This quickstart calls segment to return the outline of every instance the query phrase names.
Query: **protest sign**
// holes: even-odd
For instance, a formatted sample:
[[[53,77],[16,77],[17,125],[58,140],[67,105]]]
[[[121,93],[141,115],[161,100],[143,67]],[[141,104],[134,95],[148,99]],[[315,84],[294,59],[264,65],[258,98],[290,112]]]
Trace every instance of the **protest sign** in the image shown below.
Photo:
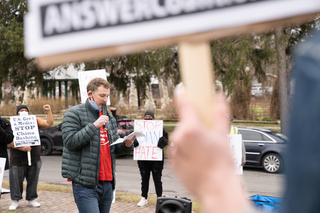
[[[242,135],[240,134],[231,134],[233,135],[228,135],[229,143],[231,151],[234,161],[236,174],[243,174],[243,167],[241,166],[242,160]]]
[[[134,123],[134,131],[143,133],[146,137],[137,137],[138,143],[139,141],[139,146],[134,148],[134,160],[148,160],[159,161],[163,160],[162,157],[163,156],[162,152],[163,152],[161,148],[157,147],[158,142],[159,140],[163,135],[163,121],[161,120],[135,120]]]
[[[26,116],[16,116],[10,117],[10,121],[13,132],[14,138],[14,147],[33,146],[40,145],[40,140],[38,126],[37,120],[35,115],[30,115]]]
[[[0,193],[2,193],[2,185],[4,173],[5,170],[6,158],[1,158],[0,156]],[[1,198],[1,194],[0,196]]]
[[[34,1],[28,0],[29,11],[25,17],[25,52],[27,57],[40,57],[39,63],[44,66],[56,65],[69,62],[88,60],[103,56],[111,56],[131,53],[148,48],[166,46],[176,44],[182,40],[208,41],[213,38],[217,38],[245,32],[257,32],[268,29],[277,25],[287,23],[290,18],[296,17],[300,18],[310,14],[314,14],[320,11],[320,4],[318,0],[203,0],[150,0],[146,1],[136,0],[98,0],[94,1],[84,0],[40,0]]]
[[[81,102],[84,103],[88,97],[87,94],[87,84],[93,79],[98,77],[107,80],[107,76],[105,69],[100,69],[102,70],[83,71],[79,71],[78,74],[79,85],[81,97]],[[110,105],[110,95],[108,99],[107,105]]]

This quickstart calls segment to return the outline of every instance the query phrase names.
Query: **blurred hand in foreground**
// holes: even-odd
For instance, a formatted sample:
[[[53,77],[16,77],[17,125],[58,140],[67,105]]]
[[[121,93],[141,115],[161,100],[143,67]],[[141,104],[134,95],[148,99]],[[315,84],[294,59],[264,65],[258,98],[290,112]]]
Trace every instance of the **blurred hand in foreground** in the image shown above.
[[[171,136],[171,141],[170,154],[172,166],[175,172],[189,191],[195,195],[201,200],[204,212],[216,212],[225,213],[238,212],[249,208],[239,177],[235,174],[235,170],[227,136],[229,132],[229,122],[226,115],[230,114],[224,95],[216,95],[213,109],[212,126],[210,129],[204,126],[201,122],[192,104],[188,99],[186,94],[181,91],[175,94],[175,102],[179,114],[180,124],[175,129]]]

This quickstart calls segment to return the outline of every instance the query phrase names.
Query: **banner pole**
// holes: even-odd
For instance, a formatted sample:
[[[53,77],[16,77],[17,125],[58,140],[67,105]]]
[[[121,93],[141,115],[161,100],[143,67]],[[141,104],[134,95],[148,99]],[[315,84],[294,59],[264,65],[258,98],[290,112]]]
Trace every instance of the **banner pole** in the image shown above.
[[[31,166],[31,154],[29,150],[27,153],[28,161],[28,165]]]
[[[206,127],[210,128],[213,123],[213,99],[214,89],[213,84],[214,80],[209,43],[204,41],[202,42],[191,42],[186,41],[179,43],[179,57],[180,71],[185,90],[189,98],[192,102],[198,113],[200,119]]]

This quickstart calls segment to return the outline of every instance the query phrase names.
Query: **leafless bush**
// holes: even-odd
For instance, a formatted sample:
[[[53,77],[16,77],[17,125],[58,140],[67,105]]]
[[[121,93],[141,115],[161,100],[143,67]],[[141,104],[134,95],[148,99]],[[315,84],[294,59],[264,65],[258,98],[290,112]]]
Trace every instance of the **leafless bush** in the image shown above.
[[[171,103],[169,104],[163,109],[162,110],[163,116],[164,114],[165,119],[169,120],[172,119],[178,119],[178,117],[177,110],[173,102],[169,102]]]
[[[16,115],[16,106],[11,104],[7,104],[5,105],[0,107],[0,116],[12,116]]]
[[[41,100],[37,99],[33,99],[29,101],[28,107],[30,111],[30,114],[44,114],[45,112],[43,108],[43,107],[45,104],[49,104],[51,107],[52,113],[56,114],[61,112],[64,107],[65,101],[63,100],[58,99],[54,100],[50,99],[46,99],[42,98]],[[68,102],[72,102],[72,100],[68,100]]]

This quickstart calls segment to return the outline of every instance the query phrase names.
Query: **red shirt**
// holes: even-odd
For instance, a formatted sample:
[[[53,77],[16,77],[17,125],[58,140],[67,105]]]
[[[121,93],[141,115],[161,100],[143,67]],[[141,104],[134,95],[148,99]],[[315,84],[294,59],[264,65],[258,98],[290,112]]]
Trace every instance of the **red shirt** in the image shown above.
[[[104,130],[104,126],[101,126],[100,129],[100,162],[99,177],[99,181],[112,181],[113,177],[112,172],[112,165],[110,149],[108,136],[107,131]],[[103,115],[102,114],[101,110],[99,116]]]

